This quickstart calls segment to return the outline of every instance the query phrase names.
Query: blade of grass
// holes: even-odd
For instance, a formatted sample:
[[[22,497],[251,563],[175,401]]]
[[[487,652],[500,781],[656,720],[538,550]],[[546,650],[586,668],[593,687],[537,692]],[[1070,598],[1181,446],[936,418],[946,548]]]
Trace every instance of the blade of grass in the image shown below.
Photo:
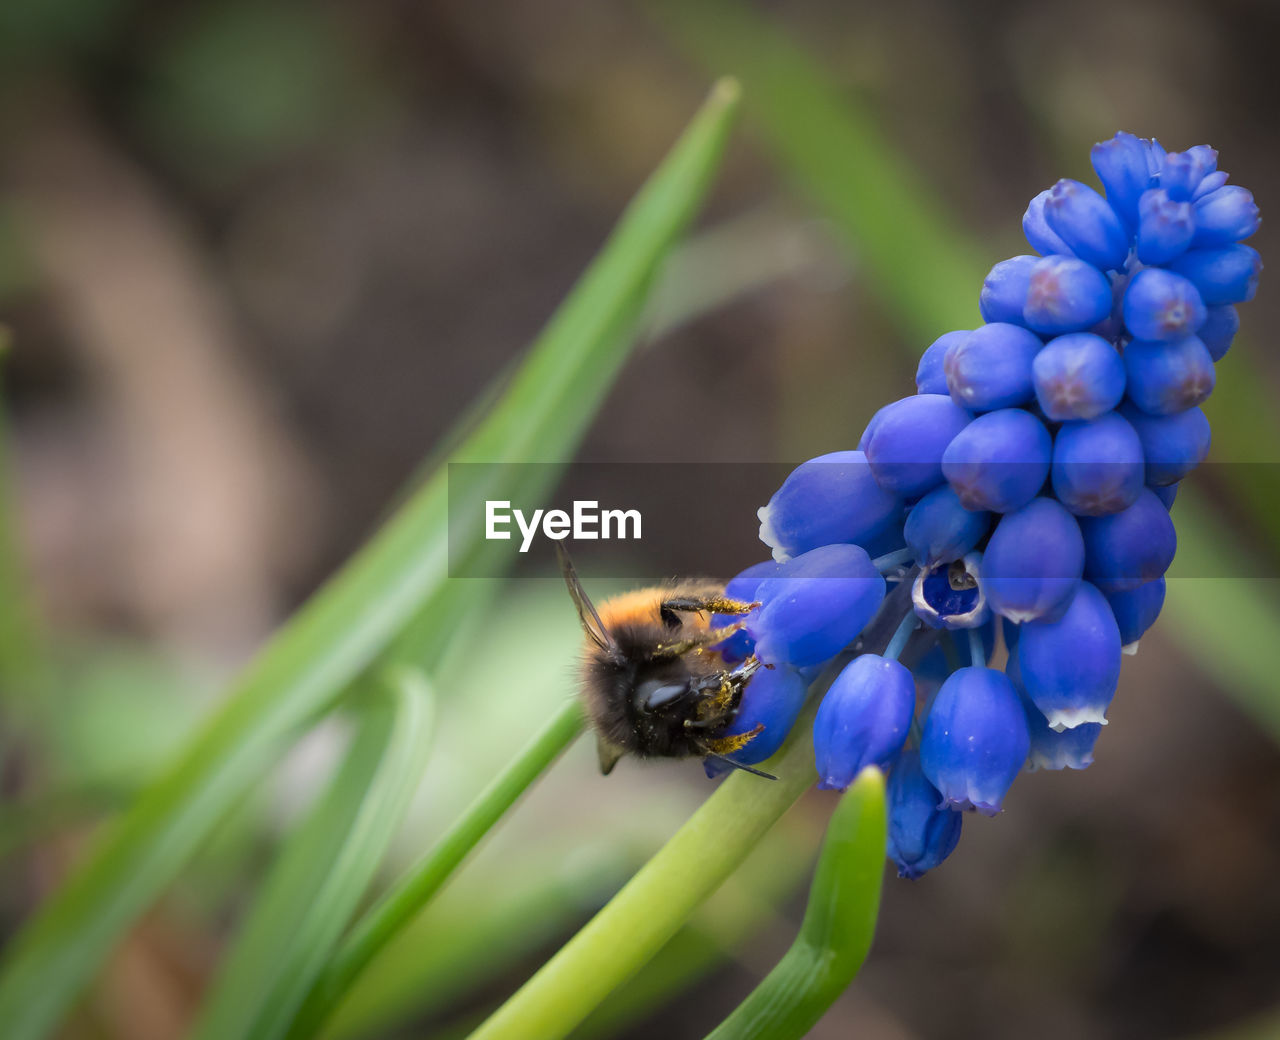
[[[583,729],[582,710],[576,701],[567,702],[532,741],[486,789],[432,849],[399,880],[363,916],[317,980],[289,1031],[292,1037],[314,1036],[326,1017],[341,1000],[367,965],[420,911],[465,858],[527,788],[556,758]]]
[[[983,264],[978,246],[963,234],[913,168],[881,135],[871,115],[837,87],[812,57],[748,5],[715,0],[686,3],[679,0],[654,0],[649,7],[672,38],[704,65],[731,69],[752,87],[745,110],[753,127],[796,187],[830,218],[861,263],[860,269],[895,313],[901,326],[923,347],[944,331],[978,322],[977,294],[989,264]]]
[[[710,1034],[708,1040],[796,1040],[806,1035],[856,976],[869,952],[877,920],[884,869],[887,823],[884,778],[878,769],[867,767],[841,799],[831,817],[811,887],[807,909],[795,942],[776,966],[736,1010]]]
[[[569,1035],[612,990],[639,970],[674,936],[695,908],[728,877],[768,830],[814,782],[813,752],[808,734],[816,704],[804,711],[782,751],[762,767],[778,777],[773,783],[740,771],[732,774],[606,906],[504,1004],[472,1034],[472,1040],[554,1040]]]
[[[427,658],[439,652],[459,619],[450,602],[457,584],[448,581],[447,474],[438,473],[410,499],[355,558],[293,617],[250,666],[225,703],[168,771],[147,789],[20,934],[0,967],[0,1016],[10,1040],[35,1040],[53,1028],[120,933],[154,900],[223,816],[275,760],[283,745],[369,666],[415,614],[436,623],[416,630],[406,652]],[[655,272],[703,199],[721,156],[738,95],[736,83],[719,83],[675,147],[634,199],[602,251],[551,319],[493,412],[458,451],[458,460],[491,462],[542,460],[562,465],[582,434],[626,356]],[[506,468],[525,483],[498,497],[517,499],[530,483],[545,493],[556,466]],[[475,554],[482,531],[462,531],[462,556]]]
[[[199,1040],[237,1037],[264,1040],[282,1035],[292,1016],[347,924],[373,878],[420,779],[429,751],[434,709],[429,688],[420,672],[395,668],[379,678],[357,704],[359,727],[342,765],[325,794],[287,838],[205,1002],[193,1036]]]

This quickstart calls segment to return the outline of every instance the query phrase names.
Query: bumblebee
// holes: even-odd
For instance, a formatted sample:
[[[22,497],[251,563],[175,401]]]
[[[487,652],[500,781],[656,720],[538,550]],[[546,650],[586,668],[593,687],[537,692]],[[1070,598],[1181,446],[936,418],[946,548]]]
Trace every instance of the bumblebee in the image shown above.
[[[712,628],[711,614],[741,617],[759,605],[725,598],[723,585],[709,580],[689,580],[633,591],[603,601],[597,608],[588,597],[561,542],[556,549],[564,579],[586,635],[581,664],[581,688],[585,710],[596,731],[601,772],[607,775],[625,753],[641,758],[698,756],[770,778],[767,774],[724,757],[747,745],[764,727],[740,734],[724,734],[736,717],[744,689],[761,665],[753,656],[736,665],[729,665],[714,647],[743,627],[741,622]]]

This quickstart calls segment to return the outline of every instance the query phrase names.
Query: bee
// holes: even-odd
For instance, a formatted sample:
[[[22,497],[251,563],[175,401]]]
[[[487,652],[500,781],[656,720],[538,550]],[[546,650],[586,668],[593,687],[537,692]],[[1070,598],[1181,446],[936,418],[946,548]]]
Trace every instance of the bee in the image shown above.
[[[759,605],[726,598],[723,584],[695,579],[631,591],[594,605],[583,588],[562,542],[556,544],[561,570],[586,635],[581,664],[581,688],[585,710],[596,731],[601,772],[607,775],[625,753],[641,758],[699,756],[774,780],[772,776],[724,757],[746,746],[764,727],[733,736],[723,733],[736,718],[744,689],[762,664],[753,656],[738,664],[728,664],[714,647],[742,628],[742,621],[712,628],[711,614],[741,617]]]

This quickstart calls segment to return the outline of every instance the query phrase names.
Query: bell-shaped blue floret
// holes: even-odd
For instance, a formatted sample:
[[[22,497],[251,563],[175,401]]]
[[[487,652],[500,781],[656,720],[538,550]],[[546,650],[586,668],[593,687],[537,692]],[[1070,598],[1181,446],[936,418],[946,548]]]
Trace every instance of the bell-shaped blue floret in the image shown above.
[[[1209,352],[1211,358],[1215,363],[1224,357],[1228,351],[1239,328],[1239,317],[1235,306],[1221,305],[1207,308],[1207,317],[1197,334]]]
[[[1095,144],[1090,152],[1093,167],[1105,189],[1108,202],[1129,228],[1137,227],[1139,199],[1151,185],[1152,177],[1148,161],[1148,142],[1129,133],[1119,132],[1111,139]]]
[[[1053,421],[1094,418],[1115,408],[1123,398],[1125,390],[1125,373],[1123,360],[1113,345],[1097,335],[1089,333],[1075,333],[1054,338],[1037,354],[1033,362],[1033,382],[1037,401],[1046,416]]]
[[[985,323],[1004,322],[1023,325],[1023,310],[1026,302],[1031,274],[1040,258],[1034,256],[1020,255],[998,263],[991,270],[984,281],[979,300],[979,311]]]
[[[1258,252],[1249,246],[1237,244],[1218,248],[1190,250],[1170,263],[1169,270],[1183,276],[1194,285],[1205,304],[1210,306],[1241,303],[1254,299],[1262,266]]]
[[[756,591],[761,580],[777,573],[779,564],[771,559],[752,565],[742,571],[726,584],[724,594],[726,598],[746,603],[756,602]],[[744,629],[740,629],[713,648],[729,663],[739,663],[751,655],[755,642]],[[734,625],[742,621],[741,615],[712,614],[710,625],[715,629]]]
[[[1110,594],[1106,597],[1116,619],[1124,653],[1129,655],[1136,654],[1140,638],[1148,630],[1158,617],[1164,603],[1166,592],[1166,580],[1163,576],[1132,589]]]
[[[1052,473],[1052,484],[1055,495],[1069,511],[1078,516],[1100,516],[1118,512],[1132,505],[1144,487],[1145,464],[1139,437],[1130,424],[1114,411],[1092,420],[1064,423],[1054,439]]]
[[[886,793],[888,813],[888,854],[898,868],[899,877],[909,879],[918,878],[944,861],[956,847],[961,833],[963,814],[947,808],[937,808],[943,799],[940,792],[931,784],[922,771],[918,751],[912,749],[902,751],[889,776]]]
[[[877,414],[865,451],[876,481],[888,492],[906,498],[920,497],[943,482],[941,461],[944,450],[954,437],[971,419],[971,415],[948,397],[931,394],[919,394],[894,402]]]
[[[1069,179],[1061,179],[1051,189],[1044,208],[1045,218],[1050,228],[1069,246],[1069,252],[1103,271],[1124,267],[1129,251],[1129,236],[1123,223],[1101,195],[1083,183]]]
[[[916,697],[915,685],[910,671],[897,661],[872,654],[865,654],[856,658],[842,670],[826,693],[815,717],[813,736],[819,788],[845,790],[865,766],[872,765],[886,771],[900,751],[908,733],[914,713]]]
[[[900,524],[903,510],[900,500],[877,484],[864,454],[859,451],[840,451],[820,456],[797,467],[765,506],[759,508],[760,539],[772,549],[775,559],[782,561],[824,545],[844,542],[865,545],[891,525]]]
[[[1056,500],[1040,497],[1019,510],[1006,514],[999,520],[984,552],[981,579],[988,603],[995,613],[1017,623],[1060,616],[1072,598],[1083,572],[1085,552],[1080,529],[1074,517]]]
[[[1025,715],[1013,685],[1002,672],[982,667],[965,667],[954,672],[939,689],[923,729],[920,747],[921,764],[924,774],[939,791],[945,803],[960,809],[973,808],[988,816],[999,812],[1004,795],[1027,759],[1029,738]]]
[[[1238,186],[1224,186],[1197,198],[1194,205],[1195,221],[1195,232],[1192,244],[1195,248],[1218,247],[1225,246],[1249,237],[1256,232],[1260,224],[1260,212],[1251,192]]]
[[[1164,574],[1173,560],[1176,550],[1176,533],[1169,512],[1149,489],[1144,488],[1131,506],[1120,512],[1106,516],[1081,518],[1080,525],[1086,552],[1084,576],[1107,593],[1133,589]]]
[[[1037,495],[1049,474],[1052,440],[1043,423],[1030,413],[1021,409],[1001,409],[977,417],[956,436],[943,454],[943,474],[965,508],[1005,513],[1021,508]]]
[[[1094,762],[1094,748],[1102,729],[1101,723],[1084,723],[1076,727],[1059,731],[1050,728],[1048,721],[1027,695],[1021,679],[1017,653],[1011,651],[1005,670],[1019,694],[1026,716],[1030,740],[1030,749],[1027,761],[1027,771],[1073,769],[1082,770]]]
[[[1125,349],[1124,362],[1126,371],[1128,396],[1142,411],[1154,415],[1171,415],[1203,403],[1212,393],[1216,380],[1213,359],[1204,343],[1196,335],[1172,342],[1132,341]]]
[[[1155,188],[1143,193],[1139,207],[1140,217],[1137,239],[1137,257],[1143,264],[1154,265],[1166,263],[1185,252],[1190,247],[1196,228],[1192,203],[1188,201],[1174,201],[1163,188]]]
[[[1088,582],[1083,582],[1061,620],[1033,622],[1023,625],[1016,651],[1018,672],[1027,695],[1045,717],[1050,728],[1059,731],[1088,723],[1105,724],[1105,712],[1113,697],[1119,680],[1121,660],[1121,637],[1111,608],[1100,591]]]
[[[1071,249],[1063,239],[1050,229],[1045,216],[1045,207],[1052,189],[1046,189],[1033,198],[1023,216],[1022,225],[1027,242],[1042,256],[1053,255],[1071,255]]]
[[[989,512],[966,509],[961,503],[954,490],[947,484],[933,490],[912,507],[907,517],[904,529],[906,543],[915,553],[916,561],[922,565],[930,565],[959,559],[968,553],[988,531],[991,520]]]
[[[992,323],[974,330],[966,339],[949,350],[944,363],[949,393],[955,403],[973,411],[987,411],[1021,405],[1033,398],[1032,361],[1042,346],[1040,338],[1027,329],[1007,323]]]
[[[1160,268],[1147,268],[1138,272],[1129,282],[1122,305],[1124,324],[1136,339],[1168,342],[1184,338],[1195,333],[1207,317],[1206,302],[1193,282],[1176,273]]]
[[[966,340],[972,330],[956,330],[944,334],[937,339],[924,351],[919,362],[916,375],[917,394],[948,395],[945,368],[945,357],[951,347]]]
[[[919,570],[913,583],[912,594],[913,607],[918,618],[931,628],[951,630],[973,629],[984,625],[989,621],[990,613],[979,578],[981,571],[981,553],[970,553],[961,560],[936,564]]]
[[[1142,444],[1146,467],[1146,484],[1159,487],[1176,483],[1197,467],[1208,453],[1211,439],[1209,420],[1198,406],[1170,416],[1151,416],[1126,400],[1117,410],[1136,431]]]
[[[1036,260],[1030,272],[1024,307],[1018,322],[1041,334],[1056,335],[1090,329],[1109,315],[1112,307],[1112,288],[1107,276],[1091,264],[1072,256],[1051,255]]]
[[[1191,200],[1204,179],[1216,170],[1217,152],[1208,145],[1198,145],[1184,151],[1167,153],[1160,171],[1159,186],[1167,191],[1170,197],[1177,200]]]
[[[756,641],[755,654],[764,664],[790,664],[801,668],[828,660],[854,640],[881,605],[885,592],[885,581],[863,548],[843,543],[814,549],[779,565],[776,576],[763,578],[755,593],[762,606],[746,618],[746,631]]]
[[[797,669],[782,664],[771,669],[760,668],[751,678],[743,692],[737,713],[728,727],[716,733],[717,738],[751,733],[762,727],[745,746],[725,756],[738,764],[754,765],[764,761],[778,750],[791,730],[805,702],[809,683]],[[728,768],[709,759],[705,764],[708,776],[713,776]]]

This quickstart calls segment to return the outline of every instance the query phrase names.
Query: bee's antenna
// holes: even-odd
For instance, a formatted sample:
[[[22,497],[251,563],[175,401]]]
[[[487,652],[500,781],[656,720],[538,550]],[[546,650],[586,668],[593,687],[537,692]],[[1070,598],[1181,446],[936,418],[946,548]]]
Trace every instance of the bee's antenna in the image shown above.
[[[739,763],[725,756],[714,753],[707,753],[705,757],[716,761],[734,769],[743,771],[770,780],[776,781],[778,778],[773,775],[744,764]]]
[[[555,545],[557,557],[565,583],[578,611],[581,622],[588,636],[603,650],[612,653],[616,650],[616,644],[608,630],[603,623],[594,605],[582,586],[563,541],[557,541]]]

